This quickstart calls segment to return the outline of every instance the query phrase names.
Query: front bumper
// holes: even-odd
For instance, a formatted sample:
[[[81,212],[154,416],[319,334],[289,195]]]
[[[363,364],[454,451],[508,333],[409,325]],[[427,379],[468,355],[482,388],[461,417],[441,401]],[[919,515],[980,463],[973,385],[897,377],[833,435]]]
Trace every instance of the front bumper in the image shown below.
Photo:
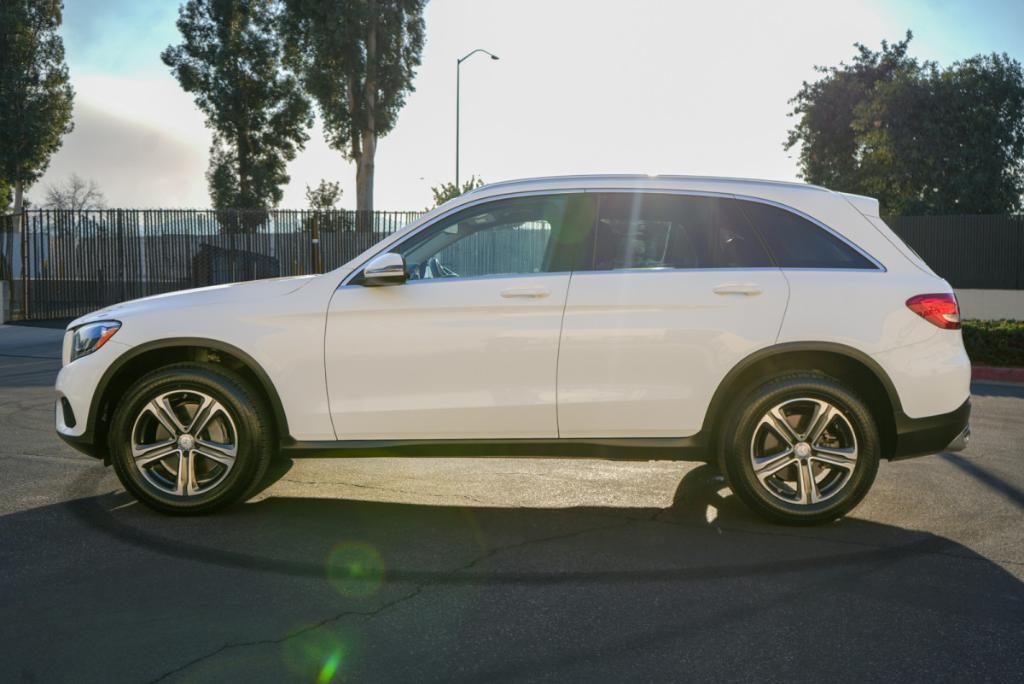
[[[921,418],[910,418],[902,413],[896,417],[896,445],[891,460],[897,460],[946,451],[958,451],[965,448],[970,434],[969,422],[971,403],[969,397],[960,407],[949,413]]]
[[[95,433],[98,420],[97,413],[100,409],[98,393],[106,375],[111,372],[114,361],[131,347],[112,340],[95,352],[65,365],[58,374],[55,386],[55,426],[58,436],[65,442],[80,452],[101,459],[106,457],[104,440]]]
[[[82,453],[91,457],[107,461],[107,455],[105,449],[98,449],[88,437],[69,435],[58,431],[58,436],[67,444]]]

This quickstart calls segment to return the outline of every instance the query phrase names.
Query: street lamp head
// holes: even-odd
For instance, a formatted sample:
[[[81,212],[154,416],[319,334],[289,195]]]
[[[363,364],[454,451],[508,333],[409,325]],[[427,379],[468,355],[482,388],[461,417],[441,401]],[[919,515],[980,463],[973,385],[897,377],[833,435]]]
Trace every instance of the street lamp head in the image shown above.
[[[467,59],[475,54],[480,53],[486,54],[493,60],[497,60],[500,58],[493,54],[488,51],[481,48],[478,48],[473,50],[457,60],[458,63],[460,64]]]

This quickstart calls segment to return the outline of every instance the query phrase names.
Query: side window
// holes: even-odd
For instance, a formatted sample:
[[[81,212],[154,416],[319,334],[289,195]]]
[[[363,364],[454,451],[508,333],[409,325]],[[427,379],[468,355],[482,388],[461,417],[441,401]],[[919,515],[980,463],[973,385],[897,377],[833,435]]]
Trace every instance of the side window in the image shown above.
[[[770,205],[756,202],[741,201],[742,209],[762,238],[781,268],[819,268],[874,269],[875,265],[861,254],[838,238],[822,228],[790,211]]]
[[[649,193],[609,193],[601,197],[598,220],[594,230],[592,268],[596,270],[639,269],[748,268],[773,266],[769,256],[734,201],[722,198]]]
[[[569,203],[567,195],[516,198],[491,202],[464,210],[427,228],[421,235],[400,246],[399,250],[406,262],[409,279],[451,278],[540,273],[563,270],[556,257],[561,235],[568,221]]]

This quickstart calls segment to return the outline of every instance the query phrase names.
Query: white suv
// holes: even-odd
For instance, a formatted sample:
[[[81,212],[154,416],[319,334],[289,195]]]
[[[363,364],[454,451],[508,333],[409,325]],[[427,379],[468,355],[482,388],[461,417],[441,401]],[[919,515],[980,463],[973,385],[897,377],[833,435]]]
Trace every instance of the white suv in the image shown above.
[[[881,458],[894,459],[964,447],[968,431],[970,365],[961,340],[957,303],[951,289],[882,222],[877,201],[800,184],[700,177],[592,176],[511,181],[486,186],[446,203],[348,263],[327,274],[213,287],[135,300],[82,317],[69,325],[57,387],[56,430],[68,443],[113,465],[125,488],[153,508],[172,513],[199,513],[238,500],[257,488],[272,455],[343,454],[586,455],[604,458],[705,460],[717,463],[735,492],[754,510],[776,521],[813,524],[848,512],[867,493]]]

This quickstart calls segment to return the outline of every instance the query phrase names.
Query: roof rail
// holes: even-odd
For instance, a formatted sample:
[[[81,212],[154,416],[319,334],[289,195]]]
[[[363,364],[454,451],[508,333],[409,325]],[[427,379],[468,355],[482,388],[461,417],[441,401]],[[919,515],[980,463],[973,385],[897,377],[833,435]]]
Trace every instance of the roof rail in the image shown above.
[[[734,177],[687,175],[624,174],[576,174],[572,175],[546,176],[505,180],[487,184],[470,191],[466,194],[474,194],[498,188],[542,182],[591,181],[611,181],[620,180],[626,182],[634,182],[644,180],[693,181],[705,181],[741,183],[752,183],[828,191],[827,189],[820,186],[798,182]]]

